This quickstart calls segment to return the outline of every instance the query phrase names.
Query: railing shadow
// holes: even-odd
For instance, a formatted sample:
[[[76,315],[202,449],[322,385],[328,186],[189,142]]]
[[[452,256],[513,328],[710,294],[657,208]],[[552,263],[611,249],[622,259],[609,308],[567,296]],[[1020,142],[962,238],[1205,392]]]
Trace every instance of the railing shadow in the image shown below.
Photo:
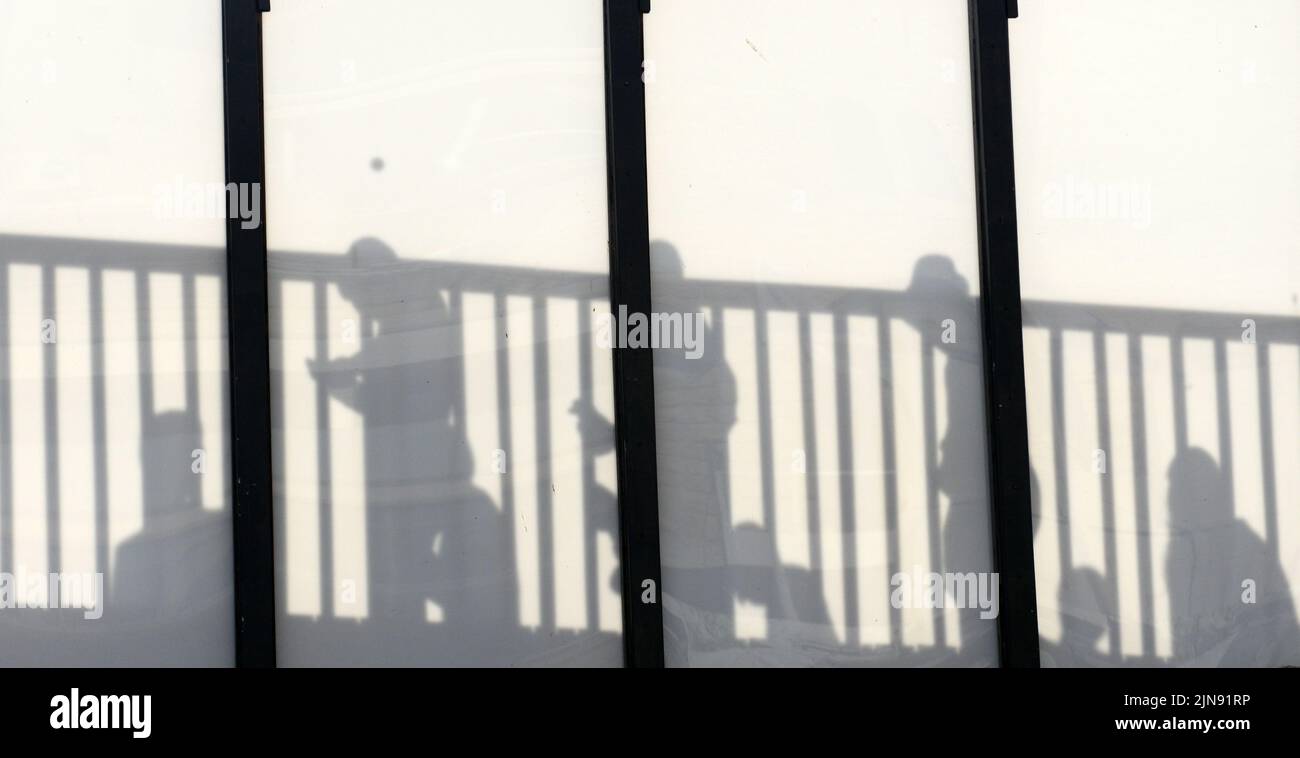
[[[360,240],[346,255],[273,251],[270,266],[280,660],[350,664],[616,665],[621,661],[609,352],[600,340],[609,282],[605,274],[402,259],[378,240]],[[995,663],[995,620],[945,590],[930,602],[899,601],[900,576],[991,573],[977,302],[944,255],[922,256],[905,291],[690,279],[667,244],[654,247],[656,311],[704,315],[697,358],[673,347],[656,351],[663,592],[669,662],[681,664],[985,665]],[[224,665],[232,656],[225,382],[224,250],[0,234],[0,574],[104,573],[103,619],[87,620],[81,608],[0,609],[1,663]],[[1300,319],[1028,301],[1025,310],[1041,624],[1046,662],[1061,665],[1300,664],[1291,580],[1300,560],[1279,473],[1298,467],[1286,440],[1300,397],[1289,385],[1300,348]],[[52,592],[18,587],[15,597],[40,605]],[[1237,599],[1247,578],[1259,595],[1252,604]],[[1242,319],[1252,319],[1254,342],[1242,342]]]

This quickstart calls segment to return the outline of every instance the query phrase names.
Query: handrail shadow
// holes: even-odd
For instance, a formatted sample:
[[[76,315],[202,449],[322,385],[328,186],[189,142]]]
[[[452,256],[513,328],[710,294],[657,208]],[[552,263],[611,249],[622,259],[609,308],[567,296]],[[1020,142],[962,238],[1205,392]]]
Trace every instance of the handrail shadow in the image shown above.
[[[607,274],[403,259],[373,239],[344,255],[274,250],[270,270],[281,651],[304,647],[337,664],[617,664],[620,658],[608,352],[599,344],[600,314],[608,309]],[[990,664],[994,625],[971,609],[901,607],[890,601],[894,577],[912,571],[989,572],[978,305],[943,255],[920,257],[913,286],[902,290],[692,279],[676,263],[655,272],[656,309],[707,316],[700,360],[662,349],[656,355],[666,632],[672,662],[882,665]],[[1028,300],[1024,304],[1044,655],[1060,666],[1297,662],[1294,603],[1286,579],[1298,566],[1278,473],[1290,465],[1275,419],[1293,417],[1300,393],[1275,383],[1300,348],[1300,318]],[[224,356],[224,249],[0,234],[0,572],[104,572],[106,618],[91,625],[74,609],[0,613],[7,645],[0,662],[223,662],[229,654],[210,649],[230,611]],[[1257,581],[1261,601],[1245,611],[1225,600],[1242,576]],[[1216,544],[1236,558],[1207,567],[1203,555]],[[64,655],[47,652],[59,636],[72,641]],[[42,341],[45,319],[57,325],[57,340]],[[1252,320],[1254,343],[1241,340],[1244,319]],[[197,451],[213,466],[196,472]]]

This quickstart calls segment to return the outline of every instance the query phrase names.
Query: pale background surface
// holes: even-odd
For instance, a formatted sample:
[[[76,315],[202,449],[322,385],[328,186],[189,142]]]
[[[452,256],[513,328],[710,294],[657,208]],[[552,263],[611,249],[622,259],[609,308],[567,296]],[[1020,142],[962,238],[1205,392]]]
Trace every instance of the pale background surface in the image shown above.
[[[1290,0],[1098,2],[1025,1],[1010,28],[1022,283],[1027,328],[1025,348],[1032,463],[1040,483],[1042,523],[1035,542],[1041,630],[1049,664],[1297,665],[1300,659],[1294,609],[1300,584],[1300,413],[1300,188],[1300,5]],[[1079,303],[1075,328],[1051,329],[1045,301]],[[1249,578],[1257,584],[1257,604],[1243,604],[1241,583]],[[1243,319],[1257,319],[1256,345],[1243,342]],[[1192,530],[1183,509],[1210,523]],[[1106,474],[1095,470],[1097,450],[1106,453]],[[1108,313],[1094,305],[1127,306],[1136,311]],[[1266,326],[1264,316],[1290,317]]]
[[[77,2],[0,3],[0,220],[0,377],[0,571],[29,576],[52,572],[105,573],[105,616],[93,622],[75,610],[0,609],[0,662],[12,665],[232,665],[234,661],[232,576],[228,498],[224,245],[224,220],[218,216],[164,212],[162,198],[224,185],[220,3],[148,0],[126,3]],[[42,342],[41,324],[47,318],[56,326],[54,343]],[[19,602],[47,603],[44,594],[19,590]],[[194,471],[195,451],[203,452],[203,472]]]

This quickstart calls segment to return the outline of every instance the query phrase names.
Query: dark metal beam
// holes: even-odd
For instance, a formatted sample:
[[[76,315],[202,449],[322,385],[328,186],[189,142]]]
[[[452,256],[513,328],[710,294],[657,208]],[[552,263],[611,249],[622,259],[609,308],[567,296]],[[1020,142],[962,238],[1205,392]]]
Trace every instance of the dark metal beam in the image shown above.
[[[226,182],[242,188],[256,188],[263,204],[259,217],[264,222],[247,230],[239,217],[227,220],[228,335],[232,493],[236,665],[240,667],[273,667],[275,663],[275,623],[267,254],[265,226],[264,157],[264,129],[262,87],[261,4],[258,0],[222,0]]]
[[[630,667],[662,667],[664,663],[657,486],[653,364],[651,348],[616,348],[613,353],[616,446],[625,664]],[[642,75],[644,52],[642,13],[649,10],[646,0],[604,0],[606,118],[611,312],[651,313],[647,181],[645,90]]]
[[[969,0],[972,85],[976,165],[983,347],[989,480],[993,523],[992,536],[995,567],[1000,576],[999,655],[1003,667],[1036,667],[1040,665],[1033,550],[1033,536],[1025,393],[1013,151],[1008,19],[1018,14],[1014,0]]]

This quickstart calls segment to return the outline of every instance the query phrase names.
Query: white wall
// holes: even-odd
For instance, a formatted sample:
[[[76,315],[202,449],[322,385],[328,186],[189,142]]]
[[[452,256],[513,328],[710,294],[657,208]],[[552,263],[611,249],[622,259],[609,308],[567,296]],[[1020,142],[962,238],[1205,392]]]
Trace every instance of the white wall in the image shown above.
[[[1010,28],[1022,283],[1026,320],[1026,363],[1032,462],[1039,484],[1036,554],[1041,633],[1047,662],[1058,665],[1157,664],[1198,665],[1279,665],[1300,663],[1295,604],[1300,598],[1300,443],[1300,392],[1300,242],[1300,6],[1290,0],[1026,2]],[[1256,588],[1255,603],[1244,602],[1246,581]]]
[[[1,661],[10,665],[230,665],[234,658],[226,428],[224,224],[221,218],[167,206],[177,193],[224,184],[220,4],[141,0],[129,4],[80,1],[0,4],[0,187],[0,511],[0,570],[19,579],[15,603],[47,605],[49,591],[25,588],[24,579],[55,572],[104,575],[103,619],[89,620],[78,609],[0,608]]]
[[[646,18],[650,217],[656,310],[702,311],[711,325],[704,357],[692,362],[669,350],[656,354],[661,531],[669,663],[676,665],[995,664],[994,622],[952,608],[892,607],[894,574],[991,572],[984,464],[973,155],[966,3],[772,2],[745,0],[662,0]],[[942,343],[944,321],[954,321],[956,344]]]
[[[277,0],[264,25],[280,661],[286,664],[617,665],[621,662],[610,355],[597,327],[609,300],[601,1],[448,3]],[[899,577],[990,572],[966,2],[658,0],[645,20],[650,215],[656,310],[704,317],[700,357],[674,346],[655,352],[666,648],[671,665],[994,665],[995,620],[895,593]],[[1010,27],[1037,575],[1044,660],[1049,665],[1275,665],[1300,663],[1300,434],[1300,48],[1293,0],[1025,0]],[[223,221],[194,202],[223,183],[220,3],[0,2],[0,493],[0,573],[105,573],[105,619],[90,622],[78,610],[0,609],[4,664],[229,664],[232,658]]]
[[[541,664],[621,665],[610,352],[595,345],[595,311],[608,311],[602,14],[599,0],[538,3],[518,0],[466,3],[282,1],[264,18],[267,110],[267,181],[275,216],[269,223],[278,475],[279,659],[289,665],[353,663],[534,665]],[[572,408],[581,401],[594,421],[584,433]],[[364,238],[378,239],[358,259],[347,253]],[[320,360],[324,374],[313,377],[308,360]]]

